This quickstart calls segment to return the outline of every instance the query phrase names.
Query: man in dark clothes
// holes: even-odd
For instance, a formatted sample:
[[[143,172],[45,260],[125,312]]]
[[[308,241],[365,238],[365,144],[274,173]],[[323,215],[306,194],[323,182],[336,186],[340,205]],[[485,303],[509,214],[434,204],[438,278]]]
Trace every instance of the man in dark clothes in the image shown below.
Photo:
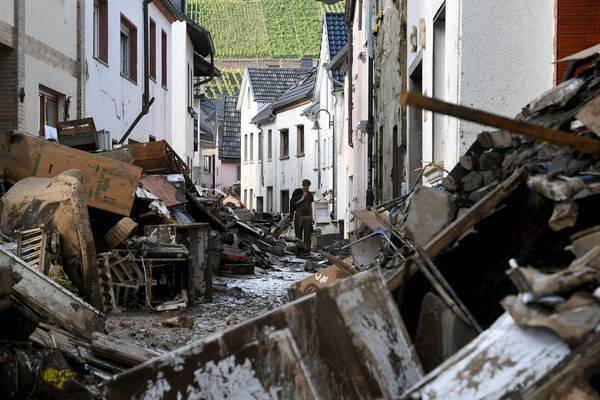
[[[290,208],[292,216],[294,220],[295,236],[303,241],[307,250],[310,249],[313,219],[312,203],[314,202],[313,196],[309,189],[311,182],[307,179],[302,180],[302,189],[296,189],[293,193],[290,202]]]

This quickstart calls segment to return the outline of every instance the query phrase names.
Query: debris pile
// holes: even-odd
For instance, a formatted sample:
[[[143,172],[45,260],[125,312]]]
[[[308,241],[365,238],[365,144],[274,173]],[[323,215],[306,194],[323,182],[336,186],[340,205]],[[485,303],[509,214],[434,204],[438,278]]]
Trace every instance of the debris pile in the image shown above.
[[[592,64],[578,70],[578,75],[531,102],[515,120],[411,94],[402,95],[401,102],[496,127],[499,131],[483,132],[453,170],[437,186],[416,186],[405,196],[353,214],[363,225],[348,244],[332,247],[340,257],[322,254],[333,264],[293,286],[299,300],[200,343],[189,345],[121,374],[101,387],[108,399],[155,393],[170,399],[192,393],[202,397],[232,397],[250,391],[257,397],[273,397],[275,393],[288,397],[491,398],[522,397],[531,398],[598,396],[598,325],[600,321],[600,263],[600,217],[596,211],[599,197],[600,147],[596,101],[600,96],[600,67],[596,51],[587,55]]]

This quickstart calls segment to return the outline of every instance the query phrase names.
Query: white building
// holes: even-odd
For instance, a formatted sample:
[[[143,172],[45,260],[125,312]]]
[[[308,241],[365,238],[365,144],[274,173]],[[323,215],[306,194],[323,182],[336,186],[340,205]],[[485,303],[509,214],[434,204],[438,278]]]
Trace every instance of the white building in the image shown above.
[[[556,30],[555,7],[564,1],[533,0],[529,1],[511,0],[504,1],[486,0],[473,1],[441,0],[429,1],[409,0],[407,24],[408,30],[408,89],[451,102],[471,106],[513,118],[528,101],[551,87],[554,82],[555,36]],[[422,164],[434,162],[448,170],[452,169],[460,157],[472,143],[479,132],[485,128],[469,122],[408,108],[408,133],[422,137]],[[436,169],[425,170],[425,180],[433,184],[442,174]]]
[[[0,130],[20,129],[34,135],[44,135],[44,126],[57,127],[58,122],[68,119],[80,118],[84,116],[83,87],[84,83],[81,62],[83,55],[82,49],[78,44],[81,38],[79,27],[83,24],[82,0],[49,0],[40,2],[28,0],[1,0],[0,5],[0,94]]]
[[[278,212],[287,212],[292,191],[297,187],[299,173],[306,174],[312,169],[304,165],[312,165],[305,155],[306,151],[299,153],[298,138],[305,134],[311,123],[307,118],[300,115],[310,102],[312,91],[307,95],[288,104],[280,104],[282,108],[270,108],[308,72],[304,69],[290,68],[246,68],[243,78],[237,108],[240,112],[241,154],[241,201],[250,209]],[[316,186],[316,181],[308,177],[313,183],[312,191]],[[309,142],[305,140],[300,142],[306,145]]]
[[[197,152],[197,113],[194,109],[193,96],[194,77],[211,75],[211,65],[203,58],[215,53],[210,34],[184,16],[185,2],[176,2],[176,6],[168,0],[154,0],[148,4],[148,70],[144,65],[144,1],[89,0],[89,7],[85,7],[86,116],[93,117],[97,128],[109,131],[114,142],[122,141],[125,134],[129,133],[124,143],[166,140],[189,166],[201,159]]]
[[[317,112],[320,129],[319,135],[321,140],[320,147],[323,153],[321,160],[321,171],[323,178],[323,191],[331,192],[332,204],[331,210],[334,221],[343,220],[348,222],[351,218],[348,197],[348,177],[353,174],[349,167],[349,159],[352,154],[345,128],[345,117],[346,111],[344,95],[345,76],[339,70],[335,64],[344,58],[347,53],[347,38],[344,13],[326,13],[323,22],[322,37],[313,99],[314,103],[308,113],[312,120]]]

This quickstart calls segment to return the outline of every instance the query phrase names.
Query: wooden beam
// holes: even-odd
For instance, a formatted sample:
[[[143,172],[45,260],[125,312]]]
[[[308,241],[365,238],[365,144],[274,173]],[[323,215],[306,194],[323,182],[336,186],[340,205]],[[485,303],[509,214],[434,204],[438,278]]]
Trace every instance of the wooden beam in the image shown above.
[[[424,252],[431,258],[435,257],[438,253],[466,232],[478,222],[487,216],[500,203],[519,187],[525,177],[524,170],[519,169],[503,182],[479,201],[466,213],[446,227],[430,240],[423,248]],[[413,261],[400,268],[391,275],[387,277],[387,285],[390,290],[394,290],[398,288],[402,282],[405,268],[409,268],[408,275],[411,276],[417,271],[417,266]]]
[[[583,153],[590,154],[600,154],[600,140],[582,136],[578,136],[574,134],[521,121],[504,117],[483,111],[467,107],[449,103],[429,97],[409,92],[403,92],[400,97],[400,101],[402,105],[424,109],[489,126],[505,130],[514,133],[525,135],[540,140],[546,141],[564,146],[569,146]]]

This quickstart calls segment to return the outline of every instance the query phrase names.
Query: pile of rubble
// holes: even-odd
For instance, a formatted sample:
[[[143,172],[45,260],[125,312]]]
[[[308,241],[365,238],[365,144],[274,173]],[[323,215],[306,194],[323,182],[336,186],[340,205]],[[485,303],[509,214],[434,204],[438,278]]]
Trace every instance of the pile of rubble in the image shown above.
[[[600,388],[598,381],[598,328],[600,321],[599,271],[600,219],[597,212],[600,178],[600,113],[600,66],[598,48],[573,56],[579,73],[530,103],[514,120],[412,94],[402,95],[402,103],[497,127],[499,131],[483,132],[455,168],[433,187],[415,186],[408,195],[371,208],[352,212],[362,225],[351,242],[335,248],[340,257],[324,256],[334,264],[295,285],[312,288],[295,302],[198,343],[191,344],[124,373],[103,385],[103,395],[115,398],[159,393],[159,397],[176,398],[182,395],[233,397],[250,393],[256,397],[416,398],[597,398]]]
[[[16,131],[0,134],[0,305],[0,324],[16,327],[0,335],[2,356],[7,362],[0,363],[0,398],[53,398],[77,393],[88,398],[94,386],[121,371],[154,357],[158,353],[106,335],[105,313],[118,313],[124,310],[167,311],[185,308],[197,301],[211,302],[213,297],[213,275],[250,276],[288,265],[304,265],[307,259],[317,259],[315,254],[306,253],[295,239],[285,237],[290,219],[268,214],[253,215],[234,197],[196,187],[190,178],[188,167],[165,141],[129,144],[112,151],[100,151],[91,138],[96,133],[92,119],[64,122],[57,132],[59,144]]]

